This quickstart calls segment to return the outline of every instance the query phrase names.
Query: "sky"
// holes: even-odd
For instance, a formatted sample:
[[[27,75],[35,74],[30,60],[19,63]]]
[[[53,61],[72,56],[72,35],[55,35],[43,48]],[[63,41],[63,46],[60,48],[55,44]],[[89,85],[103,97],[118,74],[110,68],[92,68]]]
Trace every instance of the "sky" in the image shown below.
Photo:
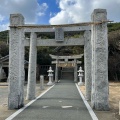
[[[116,22],[120,22],[120,0],[0,0],[0,31],[3,31],[9,29],[9,18],[10,14],[20,13],[24,16],[26,25],[27,24],[50,24],[68,24],[72,23],[89,22],[91,21],[91,14],[93,10],[98,8],[107,9],[107,15],[109,20]]]

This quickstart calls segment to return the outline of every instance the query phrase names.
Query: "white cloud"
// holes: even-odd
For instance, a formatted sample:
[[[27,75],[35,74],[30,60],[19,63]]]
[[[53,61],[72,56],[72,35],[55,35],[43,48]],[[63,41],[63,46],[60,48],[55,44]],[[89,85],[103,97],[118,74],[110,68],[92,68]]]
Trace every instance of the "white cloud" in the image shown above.
[[[50,14],[50,18],[52,16],[52,12],[50,12],[49,16]]]
[[[50,12],[49,16],[52,17],[56,15],[56,13],[54,12]]]
[[[59,24],[70,23],[72,22],[72,19],[68,16],[70,15],[65,12],[65,11],[62,11],[58,13],[54,19],[54,17],[50,19],[51,22],[55,24]],[[63,20],[63,18],[64,18],[64,19]],[[68,19],[69,18],[71,19]]]
[[[5,24],[0,25],[0,31],[8,30],[9,28],[9,23]]]
[[[84,4],[83,0],[60,0],[59,4],[59,8],[62,10],[49,20],[50,24],[56,24],[71,23],[85,21],[89,20],[88,19],[87,17],[88,17],[89,12],[85,10],[88,9],[89,11],[89,9],[85,7],[85,2]]]
[[[8,19],[11,13],[12,14],[17,13],[21,13],[25,18],[25,22],[28,23],[35,23],[37,20],[37,16],[41,16],[44,15],[45,10],[48,8],[47,4],[45,3],[41,4],[43,5],[38,4],[37,0],[0,0],[0,25],[2,26],[2,30],[4,28],[7,29],[7,26],[6,25],[9,23]],[[4,27],[6,26],[6,28]]]
[[[45,14],[45,13],[48,7],[47,3],[43,3],[40,5],[39,6],[37,15],[40,16],[46,15]]]
[[[1,23],[4,19],[4,16],[0,15],[0,21]]]
[[[48,7],[47,3],[44,3],[41,5],[43,10],[46,10]]]
[[[108,19],[110,19],[116,21],[120,21],[119,10],[120,12],[120,0],[109,0],[111,1],[105,0],[59,0],[59,8],[62,10],[56,14],[56,15],[52,17],[52,15],[49,21],[50,24],[57,24],[70,23],[87,22],[91,21],[91,14],[94,9],[100,8],[107,9],[108,15]]]
[[[40,16],[44,16],[46,14],[42,12],[40,12],[36,15]]]
[[[34,22],[35,20],[35,16],[36,18],[35,14],[39,6],[38,5],[37,1],[35,0],[1,0],[0,9],[1,9],[0,14],[3,16],[9,16],[9,14],[15,13],[19,13],[23,14],[24,17],[25,15],[26,21],[30,23],[30,22]]]
[[[103,8],[107,9],[108,15],[108,19],[110,19],[116,21],[120,21],[119,10],[120,12],[120,0],[109,0],[111,1],[105,0],[94,0],[92,6],[92,8]]]

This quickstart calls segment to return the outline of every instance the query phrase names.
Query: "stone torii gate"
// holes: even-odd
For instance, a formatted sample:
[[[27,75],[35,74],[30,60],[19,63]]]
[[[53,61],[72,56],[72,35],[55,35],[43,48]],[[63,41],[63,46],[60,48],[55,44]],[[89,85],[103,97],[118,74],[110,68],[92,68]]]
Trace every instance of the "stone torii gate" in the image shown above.
[[[108,72],[108,47],[107,26],[107,13],[105,9],[95,9],[92,14],[91,19],[92,21],[89,23],[85,23],[58,25],[30,25],[24,24],[24,17],[20,14],[11,14],[10,17],[10,33],[9,54],[9,89],[8,104],[8,108],[11,109],[21,108],[24,104],[24,51],[24,47],[26,46],[30,46],[29,63],[28,78],[27,95],[26,99],[30,100],[35,98],[35,94],[36,74],[36,59],[37,47],[35,46],[67,46],[84,45],[84,49],[85,69],[85,77],[86,95],[86,99],[91,100],[91,104],[93,109],[100,110],[109,110],[109,104],[108,97],[109,99]],[[64,32],[78,32],[80,31],[84,31],[84,36],[79,38],[69,38],[69,40],[65,38],[64,37]],[[40,33],[47,33],[54,33],[55,35],[55,39],[46,39],[44,40],[36,36]],[[26,39],[25,40],[25,36],[26,32],[30,34],[30,40]]]
[[[79,55],[65,56],[59,56],[51,55],[50,53],[51,58],[56,60],[51,62],[53,63],[51,64],[56,64],[55,75],[55,82],[58,82],[58,67],[64,64],[65,65],[65,64],[70,66],[74,67],[74,82],[77,82],[77,64],[81,64],[81,61],[79,61],[76,59],[82,58],[83,54]],[[72,61],[67,61],[70,59],[74,60]],[[65,61],[60,61],[63,60]],[[67,66],[63,66],[65,67]]]

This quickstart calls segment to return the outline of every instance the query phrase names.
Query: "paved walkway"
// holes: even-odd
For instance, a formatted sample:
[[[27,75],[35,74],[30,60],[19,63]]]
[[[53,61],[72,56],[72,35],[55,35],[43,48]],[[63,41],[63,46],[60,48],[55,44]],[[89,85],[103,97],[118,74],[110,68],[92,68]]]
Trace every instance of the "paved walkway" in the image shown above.
[[[73,81],[63,80],[59,82],[61,83],[56,84],[51,90],[50,90],[39,99],[32,104],[19,114],[12,120],[92,120],[92,119],[81,97]]]

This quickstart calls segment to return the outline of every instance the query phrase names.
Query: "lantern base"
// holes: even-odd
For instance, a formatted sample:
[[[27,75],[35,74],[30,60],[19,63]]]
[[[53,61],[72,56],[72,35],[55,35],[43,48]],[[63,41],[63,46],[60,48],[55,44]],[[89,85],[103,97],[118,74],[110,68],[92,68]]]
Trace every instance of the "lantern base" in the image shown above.
[[[50,82],[47,83],[48,86],[52,86],[54,83],[50,81]]]
[[[78,82],[79,87],[80,86],[83,86],[85,84],[82,82]]]

